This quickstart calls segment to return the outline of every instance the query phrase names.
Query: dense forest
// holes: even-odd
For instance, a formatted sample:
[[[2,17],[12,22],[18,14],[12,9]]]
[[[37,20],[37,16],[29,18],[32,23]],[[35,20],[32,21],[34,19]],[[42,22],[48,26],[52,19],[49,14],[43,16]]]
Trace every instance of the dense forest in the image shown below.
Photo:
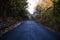
[[[34,14],[32,14],[31,16],[31,14],[27,14],[30,13],[26,10],[27,6],[28,8],[27,3],[28,5],[27,0],[0,0],[0,24],[4,26],[2,27],[1,25],[0,29],[0,33],[6,32],[8,30],[10,30],[8,29],[12,26],[11,25],[14,25],[21,22],[25,20],[28,20],[30,16],[30,20],[32,20],[33,19],[39,23],[43,24],[55,31],[59,33],[60,33],[60,0],[51,0],[53,5],[54,6],[49,7],[50,1],[49,3],[48,1],[49,5],[48,3],[46,7],[48,8],[44,9],[46,8],[42,8],[46,6],[42,6],[42,7],[37,6],[35,12],[34,13]],[[39,16],[37,16],[34,15],[35,13],[38,13],[36,15],[39,14],[37,15]],[[33,15],[35,16],[34,18]],[[13,28],[14,27],[12,27],[12,28]],[[48,7],[47,7],[47,6],[48,6]]]
[[[9,29],[13,25],[18,23],[21,22],[21,21],[26,20],[29,18],[27,16],[28,11],[26,9],[27,8],[27,2],[26,2],[27,0],[0,0],[0,25],[2,26],[0,27],[0,33],[9,30]],[[1,30],[1,29],[3,29]],[[12,28],[13,28],[13,27]],[[5,30],[6,29],[6,30]],[[3,30],[3,31],[2,31]]]
[[[35,9],[39,11],[38,12],[40,15],[40,17],[36,18],[36,21],[45,25],[54,30],[55,30],[55,31],[60,33],[60,0],[50,0],[53,2],[53,6],[46,9],[47,10],[40,8],[42,7],[38,8]]]
[[[27,5],[27,3],[26,0],[0,0],[0,21],[4,22],[3,22],[8,24],[9,22],[11,22],[13,23],[17,21],[22,21],[22,20],[25,20],[29,18],[26,15],[27,14],[27,11],[26,8],[27,6],[26,5]],[[7,22],[8,22],[8,23]]]

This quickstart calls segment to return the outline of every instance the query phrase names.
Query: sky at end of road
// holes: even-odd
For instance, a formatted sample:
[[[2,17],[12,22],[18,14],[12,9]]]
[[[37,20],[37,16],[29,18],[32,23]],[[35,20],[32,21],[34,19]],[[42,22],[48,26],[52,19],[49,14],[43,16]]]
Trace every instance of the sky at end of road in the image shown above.
[[[33,14],[35,12],[36,8],[36,6],[42,6],[40,7],[46,9],[53,6],[53,4],[51,0],[27,0],[28,4],[28,8],[26,9],[31,13],[29,14]]]
[[[29,14],[33,14],[38,3],[38,0],[27,0],[28,4],[28,8],[26,9],[31,13]]]

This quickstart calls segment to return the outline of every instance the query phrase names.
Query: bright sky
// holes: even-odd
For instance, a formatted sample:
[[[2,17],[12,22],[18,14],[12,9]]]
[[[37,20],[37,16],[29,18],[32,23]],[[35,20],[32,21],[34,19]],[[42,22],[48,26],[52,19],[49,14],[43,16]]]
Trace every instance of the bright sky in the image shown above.
[[[42,5],[42,7],[46,7],[46,5],[48,5],[47,8],[51,3],[51,1],[49,0],[48,1],[48,3],[46,3],[44,2],[48,0],[28,0],[27,0],[28,4],[28,8],[26,9],[31,13],[29,14],[33,14],[37,5],[40,4],[38,5]],[[42,4],[43,2],[43,6]]]
[[[34,13],[35,9],[36,5],[37,7],[38,0],[27,0],[28,4],[28,6],[27,10],[32,14]]]

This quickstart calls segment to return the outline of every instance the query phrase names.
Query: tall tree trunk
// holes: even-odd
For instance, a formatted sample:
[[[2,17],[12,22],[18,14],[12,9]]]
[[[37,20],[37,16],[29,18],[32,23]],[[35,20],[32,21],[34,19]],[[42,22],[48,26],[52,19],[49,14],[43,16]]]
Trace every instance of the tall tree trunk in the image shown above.
[[[4,6],[3,11],[4,9],[3,14],[3,20],[5,24],[7,20],[7,3],[5,3]]]

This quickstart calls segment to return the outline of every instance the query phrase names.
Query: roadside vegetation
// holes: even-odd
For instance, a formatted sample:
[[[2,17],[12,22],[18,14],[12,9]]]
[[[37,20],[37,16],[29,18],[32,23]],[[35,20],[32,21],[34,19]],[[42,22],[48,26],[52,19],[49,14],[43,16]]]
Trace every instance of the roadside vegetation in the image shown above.
[[[40,16],[41,17],[36,18],[36,21],[43,24],[52,29],[59,33],[60,33],[60,0],[55,1],[55,0],[53,2],[53,6],[49,8],[47,8],[47,9],[42,11],[38,11]],[[41,10],[41,9],[42,8],[38,9]]]
[[[28,11],[26,9],[27,5],[27,1],[26,3],[27,0],[0,0],[0,34],[2,31],[1,30],[5,31],[5,29],[7,29],[6,32],[8,29],[8,28],[12,26],[13,25],[14,25],[24,20],[28,20],[28,16],[27,15]],[[13,28],[15,26],[11,27]]]

